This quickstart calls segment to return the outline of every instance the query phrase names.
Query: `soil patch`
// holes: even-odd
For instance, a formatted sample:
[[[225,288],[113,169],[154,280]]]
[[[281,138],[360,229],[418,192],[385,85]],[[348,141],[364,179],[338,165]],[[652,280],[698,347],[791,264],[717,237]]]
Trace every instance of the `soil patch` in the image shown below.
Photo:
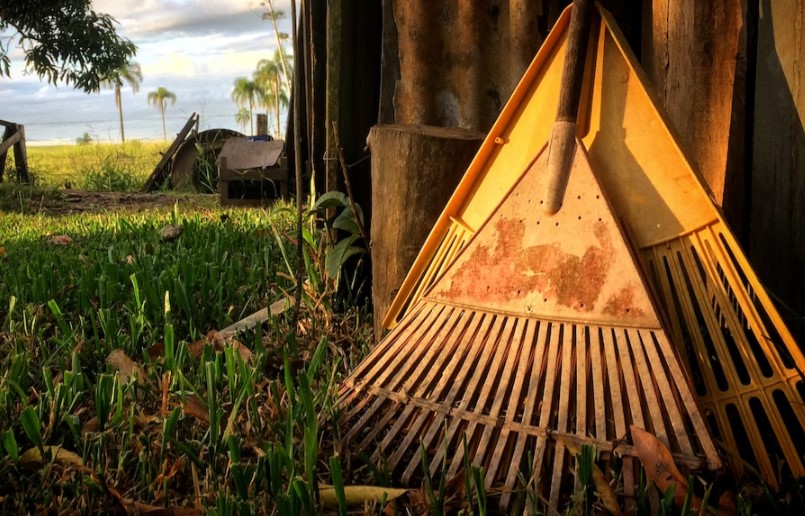
[[[124,211],[128,212],[165,209],[170,209],[176,204],[186,207],[211,208],[218,206],[218,196],[213,194],[209,195],[169,193],[111,192],[92,192],[71,189],[33,192],[15,199],[5,199],[1,206],[0,210],[13,211],[29,214],[38,213],[53,216],[86,213]]]

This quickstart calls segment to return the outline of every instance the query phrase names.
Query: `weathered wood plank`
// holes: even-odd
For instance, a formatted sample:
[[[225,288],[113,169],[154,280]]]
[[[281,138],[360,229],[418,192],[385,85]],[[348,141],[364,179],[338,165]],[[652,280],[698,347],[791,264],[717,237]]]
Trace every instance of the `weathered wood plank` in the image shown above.
[[[288,306],[290,300],[285,299],[281,299],[241,320],[223,329],[218,332],[219,336],[224,337],[234,337],[239,333],[256,327],[264,323],[272,316],[276,316],[284,313]]]
[[[643,43],[641,61],[654,87],[663,109],[682,149],[709,186],[717,203],[723,206],[729,223],[740,232],[744,227],[744,163],[746,44],[744,16],[745,2],[734,0],[719,2],[704,2],[693,0],[649,0],[644,12]]]

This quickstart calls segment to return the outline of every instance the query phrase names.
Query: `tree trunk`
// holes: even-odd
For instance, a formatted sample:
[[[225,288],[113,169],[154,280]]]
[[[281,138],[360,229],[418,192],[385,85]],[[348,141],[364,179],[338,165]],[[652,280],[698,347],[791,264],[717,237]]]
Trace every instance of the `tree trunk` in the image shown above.
[[[121,90],[120,86],[116,84],[115,91],[115,98],[117,106],[119,110],[120,127],[121,137],[121,143],[125,143],[125,138],[123,117],[122,98]]]
[[[371,229],[374,320],[377,339],[382,335],[382,319],[432,227],[481,144],[485,134],[458,129],[424,126],[379,125],[372,128],[368,139],[372,154],[372,203],[375,207]]]

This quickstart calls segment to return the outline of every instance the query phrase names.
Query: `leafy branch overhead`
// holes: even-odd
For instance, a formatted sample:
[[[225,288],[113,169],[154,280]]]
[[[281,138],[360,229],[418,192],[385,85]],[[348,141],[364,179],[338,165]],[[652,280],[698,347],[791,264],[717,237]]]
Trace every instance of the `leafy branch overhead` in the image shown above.
[[[26,68],[53,85],[62,82],[86,92],[97,92],[104,81],[117,70],[123,68],[136,53],[136,46],[129,40],[118,35],[115,26],[117,22],[109,15],[95,12],[92,8],[90,0],[31,0],[23,2],[16,0],[0,0],[0,33],[13,29],[12,41],[16,39],[24,54]],[[10,75],[9,40],[0,41],[0,77]]]

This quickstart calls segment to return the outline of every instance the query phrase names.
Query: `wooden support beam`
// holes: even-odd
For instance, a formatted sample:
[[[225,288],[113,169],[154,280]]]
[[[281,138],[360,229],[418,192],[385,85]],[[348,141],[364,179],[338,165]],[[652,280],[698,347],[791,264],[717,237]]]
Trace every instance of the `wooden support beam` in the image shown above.
[[[169,148],[146,181],[142,189],[143,192],[150,192],[160,188],[165,181],[170,176],[171,166],[171,160],[185,140],[187,136],[198,123],[199,117],[198,113],[193,113],[190,117]]]
[[[372,289],[376,338],[381,338],[383,318],[427,236],[483,140],[485,134],[460,129],[426,126],[379,125],[372,128],[368,139],[372,154],[372,192],[375,208],[371,229]]]
[[[30,183],[31,181],[27,161],[27,153],[25,143],[25,134],[23,125],[0,120],[0,125],[5,127],[3,138],[0,144],[0,181],[2,181],[4,173],[8,150],[13,147],[17,180],[21,183]]]
[[[235,337],[240,333],[254,328],[264,323],[272,316],[276,316],[285,312],[291,301],[290,299],[282,299],[273,303],[269,307],[264,308],[245,318],[229,326],[218,332],[218,335],[223,338],[231,337]]]
[[[17,130],[12,132],[10,137],[5,136],[0,144],[0,156],[5,157],[9,149],[14,145],[21,140],[23,136],[21,132]],[[8,129],[5,131],[8,132]]]

